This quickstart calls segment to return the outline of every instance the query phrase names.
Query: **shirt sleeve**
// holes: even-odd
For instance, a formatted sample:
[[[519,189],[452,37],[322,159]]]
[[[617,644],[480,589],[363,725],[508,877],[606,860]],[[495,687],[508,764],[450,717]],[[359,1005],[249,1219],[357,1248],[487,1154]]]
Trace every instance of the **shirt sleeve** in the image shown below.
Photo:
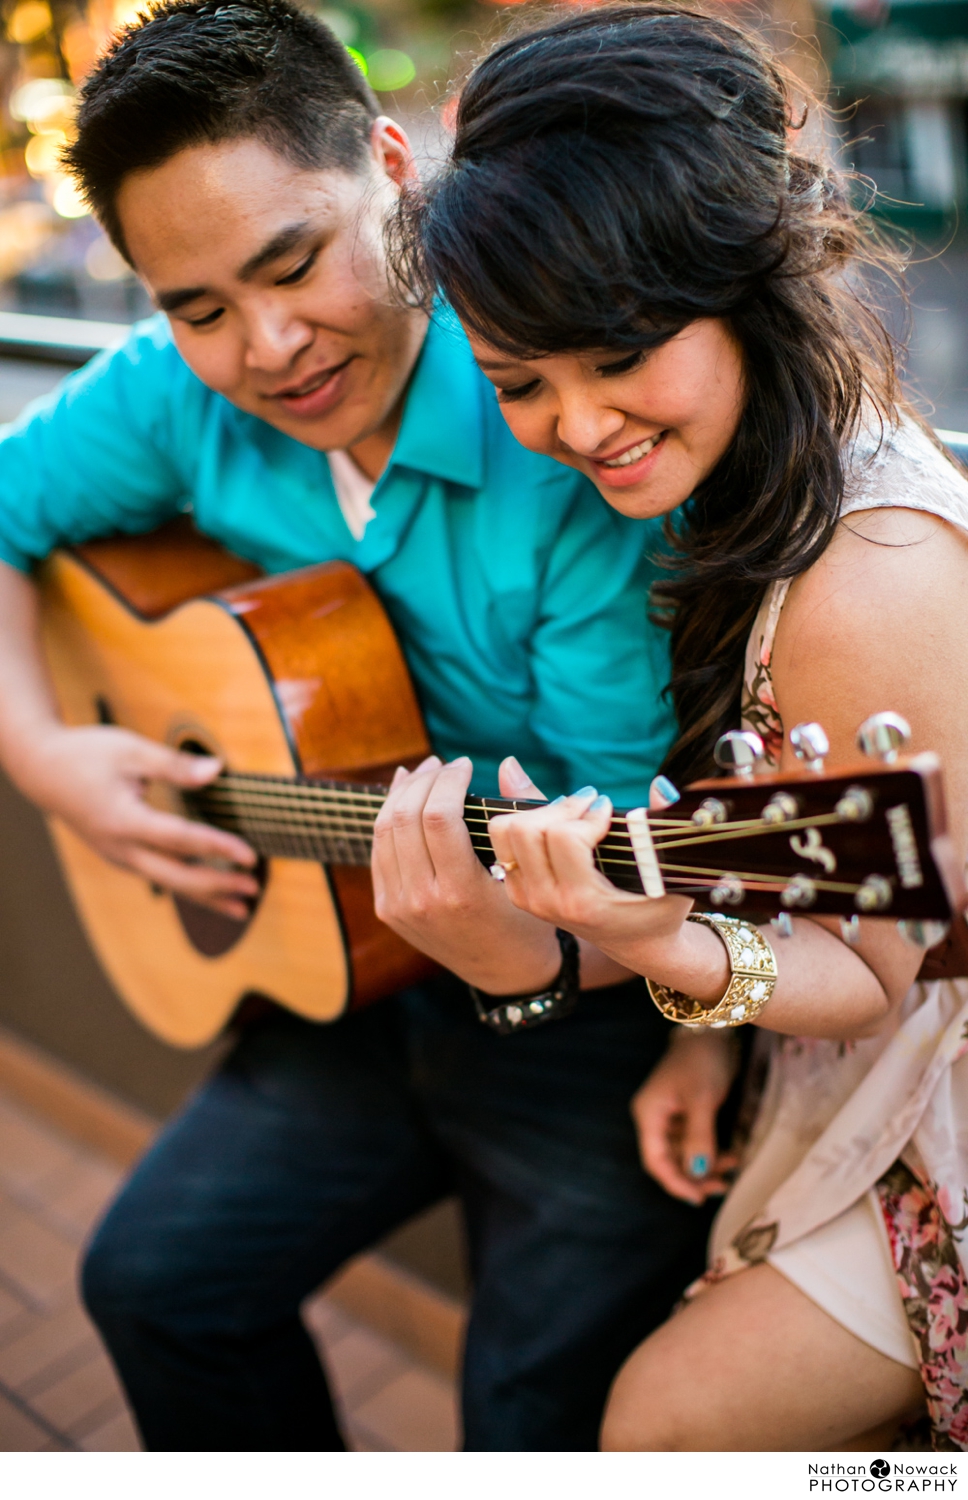
[[[77,543],[97,536],[148,531],[185,508],[189,487],[178,463],[178,453],[187,451],[182,429],[196,417],[202,388],[192,376],[171,343],[164,319],[154,319],[138,327],[119,350],[101,355],[62,382],[51,394],[30,405],[16,423],[0,430],[0,558],[24,572],[59,544]]]

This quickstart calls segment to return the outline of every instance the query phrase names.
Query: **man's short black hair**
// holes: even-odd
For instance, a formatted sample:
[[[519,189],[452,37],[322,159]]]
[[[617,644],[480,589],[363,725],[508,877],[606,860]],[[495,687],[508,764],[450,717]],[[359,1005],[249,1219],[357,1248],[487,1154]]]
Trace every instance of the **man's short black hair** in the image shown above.
[[[98,63],[81,90],[76,139],[64,156],[88,203],[121,253],[128,255],[116,209],[118,191],[128,174],[158,166],[186,147],[250,137],[258,139],[297,166],[308,169],[337,168],[357,172],[365,164],[371,124],[380,111],[375,96],[345,48],[325,25],[285,0],[163,0],[122,33]]]

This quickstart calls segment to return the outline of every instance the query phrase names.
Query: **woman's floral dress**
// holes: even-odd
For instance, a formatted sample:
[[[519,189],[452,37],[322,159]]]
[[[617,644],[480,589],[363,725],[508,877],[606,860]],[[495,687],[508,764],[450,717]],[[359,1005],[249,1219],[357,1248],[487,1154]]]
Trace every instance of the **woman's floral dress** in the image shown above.
[[[712,1232],[710,1279],[763,1260],[844,1213],[874,1187],[886,1225],[898,1287],[918,1354],[936,1449],[968,1448],[968,979],[915,983],[890,1034],[850,1043],[759,1034],[758,1045],[766,1055],[766,1082],[740,1176],[724,1203]],[[878,447],[873,439],[855,447],[844,515],[882,505],[929,511],[968,532],[968,484],[913,422],[905,421]],[[784,734],[769,673],[773,642],[789,584],[783,580],[768,590],[748,643],[742,723],[762,736],[770,764],[778,764]]]

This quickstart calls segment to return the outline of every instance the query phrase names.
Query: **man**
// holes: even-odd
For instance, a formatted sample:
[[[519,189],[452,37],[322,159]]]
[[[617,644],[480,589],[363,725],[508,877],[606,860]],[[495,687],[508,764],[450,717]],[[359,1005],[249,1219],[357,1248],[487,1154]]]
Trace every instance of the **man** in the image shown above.
[[[72,163],[96,213],[165,312],[25,416],[0,445],[0,755],[25,794],[66,820],[103,854],[161,885],[240,917],[254,888],[251,851],[235,837],[155,811],[142,798],[148,780],[192,786],[218,770],[114,727],[66,728],[58,721],[37,641],[31,564],[60,541],[148,529],[190,505],[200,528],[272,572],[342,557],[369,575],[400,635],[434,745],[443,757],[400,779],[381,825],[377,892],[382,915],[453,973],[325,1027],[276,1012],[243,1030],[226,1062],[149,1151],[97,1233],[85,1269],[85,1296],[123,1378],[147,1445],[156,1449],[307,1450],[342,1446],[323,1374],[298,1312],[301,1300],[352,1255],[455,1189],[464,1201],[475,1290],[463,1377],[466,1446],[479,1449],[591,1449],[610,1377],[701,1265],[706,1217],[666,1197],[639,1169],[628,1102],[664,1046],[664,1028],[641,988],[591,952],[582,955],[583,996],[574,1014],[511,1036],[481,1024],[468,984],[486,1015],[513,994],[547,992],[570,966],[568,942],[514,909],[473,858],[459,814],[466,786],[495,791],[499,757],[513,749],[552,796],[592,777],[620,803],[641,799],[672,732],[659,692],[668,671],[664,643],[647,626],[647,530],[608,511],[585,480],[516,447],[454,323],[401,307],[389,295],[381,225],[413,163],[403,131],[380,115],[362,76],[330,33],[283,0],[174,0],[114,45],[85,87]],[[513,761],[502,772],[506,791],[526,794],[530,784]]]

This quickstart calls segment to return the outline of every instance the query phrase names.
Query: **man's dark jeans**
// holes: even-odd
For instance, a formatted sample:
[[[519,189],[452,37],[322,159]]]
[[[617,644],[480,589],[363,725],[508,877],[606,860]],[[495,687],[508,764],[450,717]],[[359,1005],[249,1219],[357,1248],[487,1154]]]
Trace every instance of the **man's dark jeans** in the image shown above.
[[[670,1199],[639,1167],[628,1102],[664,1049],[667,1030],[640,982],[588,994],[572,1017],[504,1038],[477,1021],[466,988],[447,976],[326,1027],[275,1012],[245,1031],[227,1060],[149,1151],[104,1220],[88,1253],[83,1280],[84,1297],[123,1378],[147,1446],[155,1450],[314,1451],[343,1446],[324,1375],[298,1314],[299,1303],[347,1259],[455,1189],[465,1206],[474,1289],[463,1381],[465,1444],[470,1450],[592,1450],[610,1382],[626,1355],[666,1316],[685,1285],[702,1269],[709,1214]]]

